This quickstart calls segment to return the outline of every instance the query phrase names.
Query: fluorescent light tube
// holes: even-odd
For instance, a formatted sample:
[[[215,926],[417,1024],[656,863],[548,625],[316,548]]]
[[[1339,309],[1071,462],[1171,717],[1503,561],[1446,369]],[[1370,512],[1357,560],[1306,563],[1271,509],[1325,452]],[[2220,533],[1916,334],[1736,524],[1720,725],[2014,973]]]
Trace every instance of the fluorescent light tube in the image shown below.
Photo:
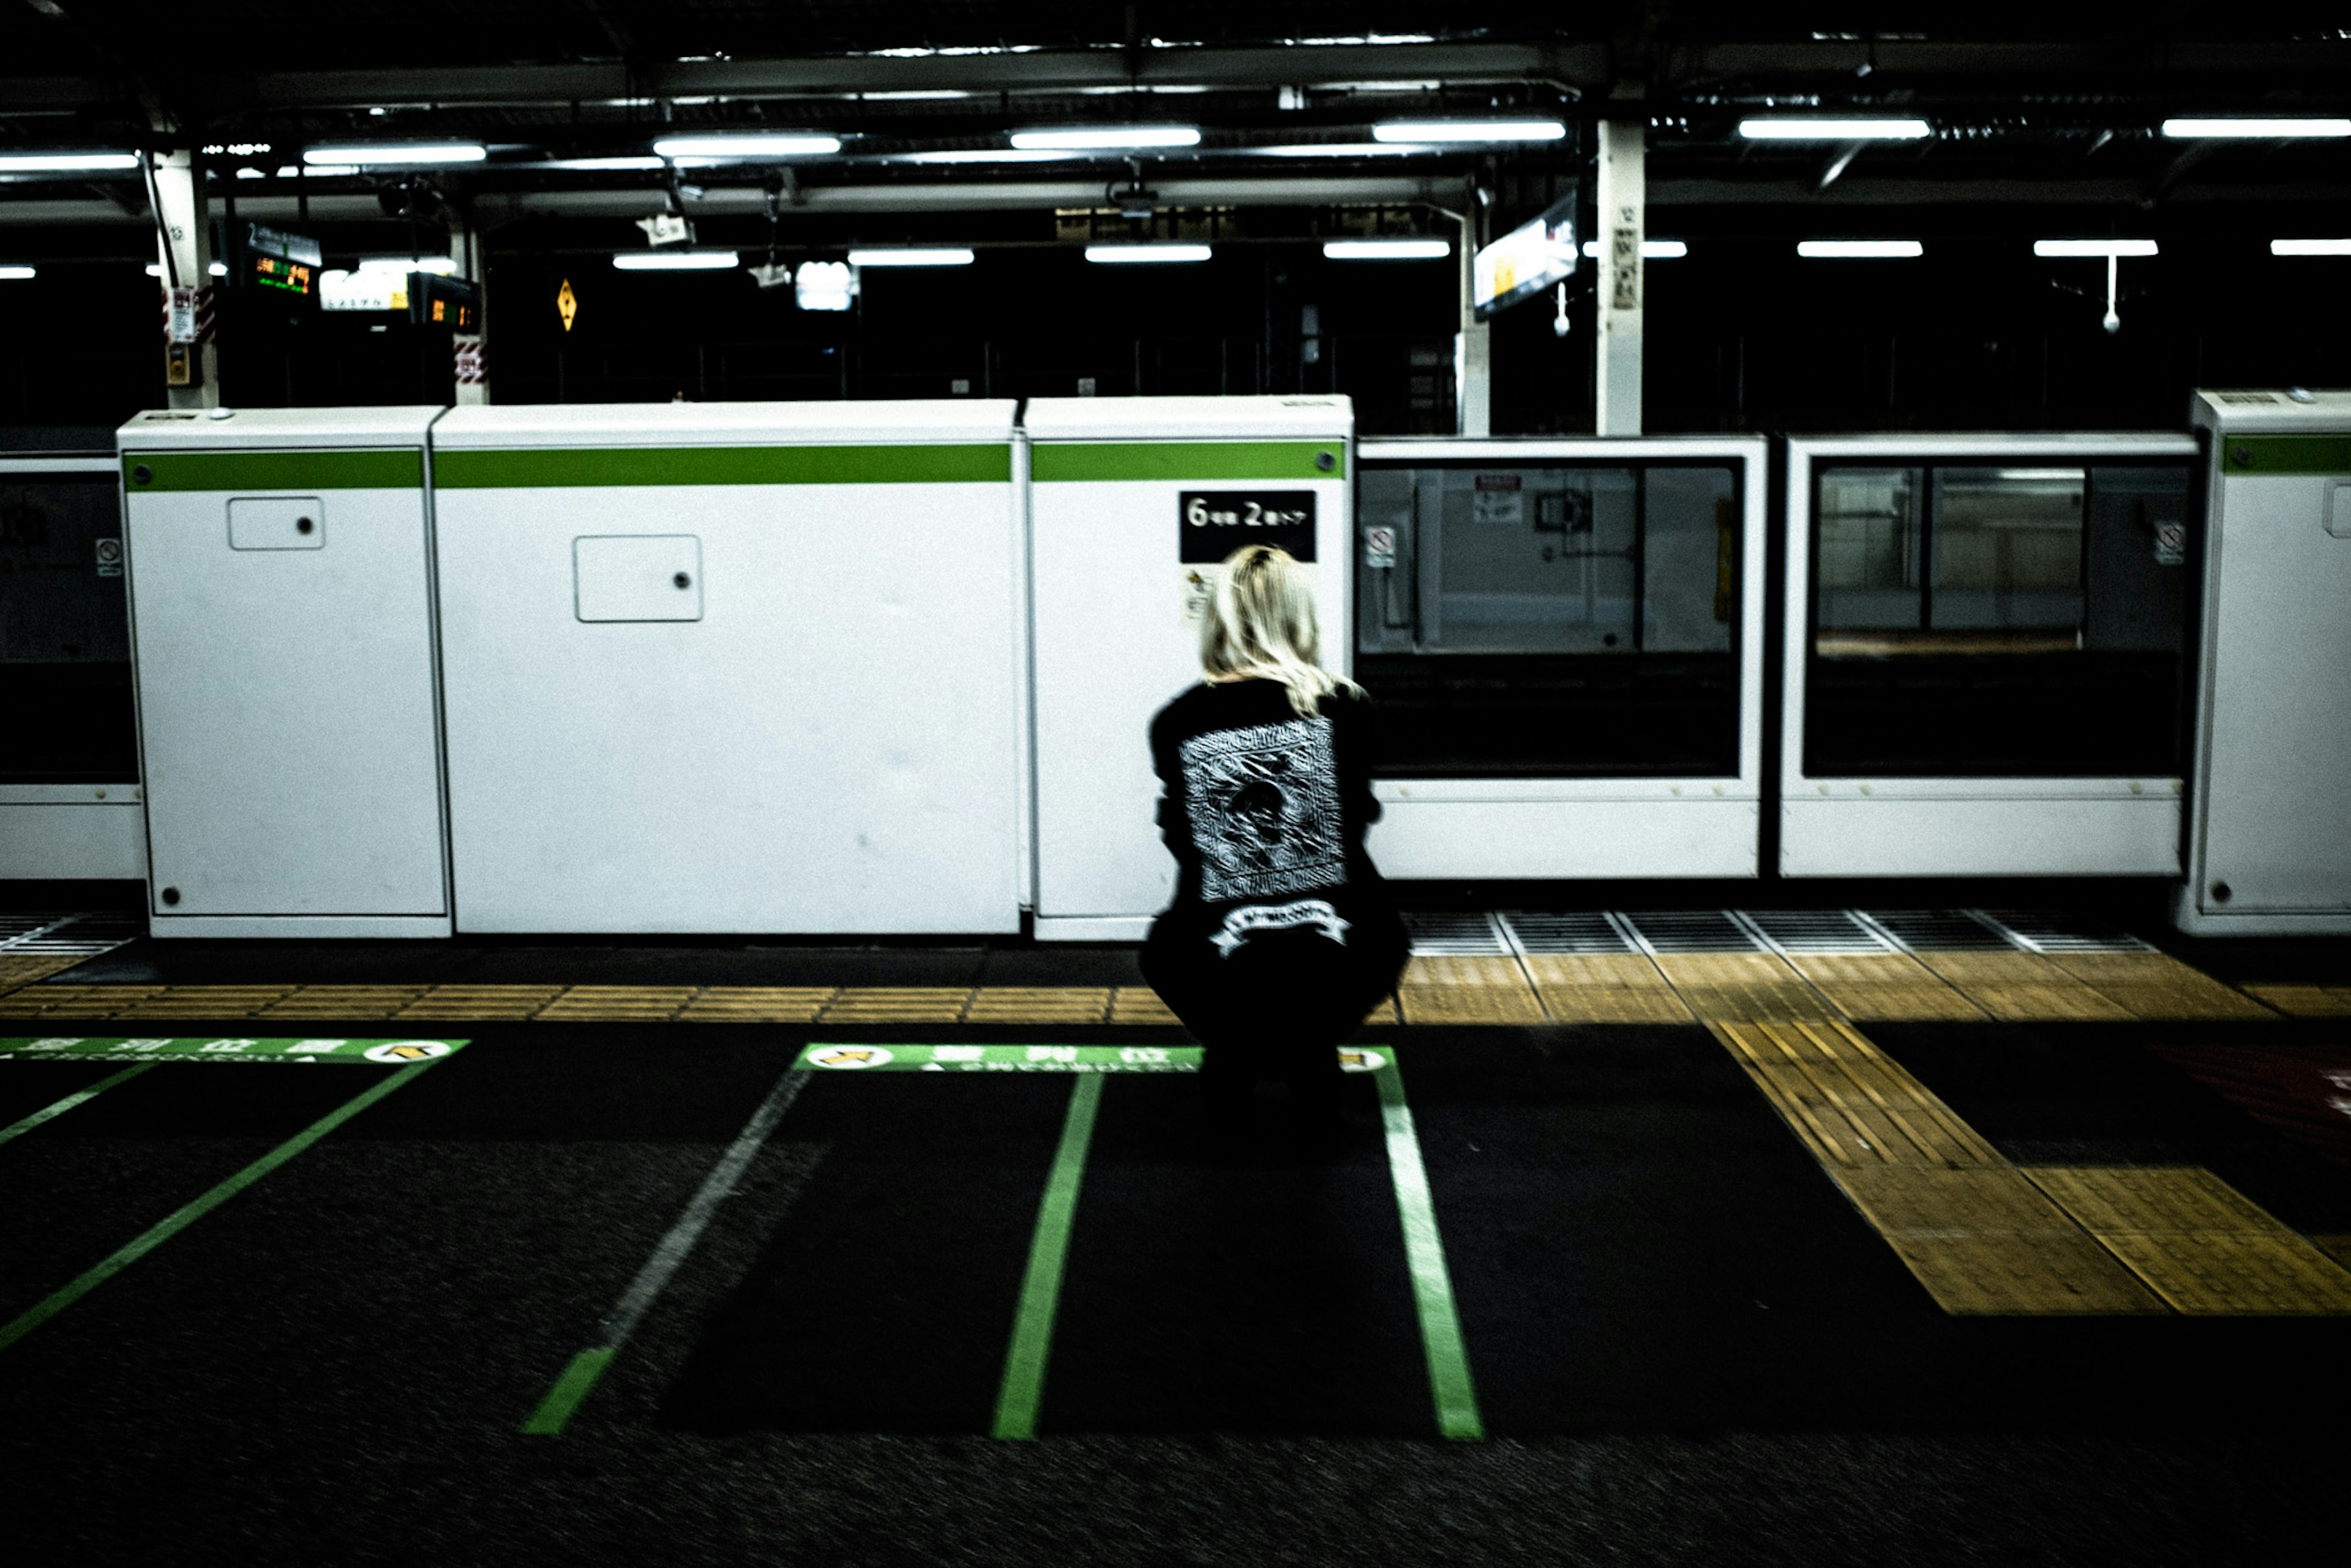
[[[27,265],[6,264],[0,266],[0,280],[28,280],[37,277],[37,270],[35,267]]]
[[[1842,141],[1922,139],[1931,134],[1932,127],[1926,120],[1905,118],[1879,119],[1761,118],[1740,120],[1738,133],[1744,139],[1819,141]]]
[[[1436,146],[1419,143],[1374,141],[1371,142],[1340,142],[1279,145],[1239,149],[1247,154],[1291,158],[1349,157],[1427,153],[1439,151]]]
[[[1330,259],[1437,259],[1451,255],[1451,246],[1448,241],[1437,238],[1388,238],[1326,241],[1322,247],[1323,255]]]
[[[738,265],[737,253],[732,250],[693,250],[689,251],[656,251],[621,253],[612,257],[616,269],[636,271],[732,269]]]
[[[486,149],[479,143],[341,145],[306,148],[301,156],[306,164],[350,167],[413,166],[436,166],[483,162],[486,156]]]
[[[50,172],[96,172],[136,169],[140,165],[137,154],[128,152],[90,152],[14,153],[0,154],[0,173]]]
[[[2273,240],[2270,246],[2271,255],[2278,256],[2351,256],[2351,238],[2282,238]]]
[[[1179,263],[1202,262],[1211,258],[1212,246],[1203,244],[1092,245],[1085,248],[1087,261],[1101,263]]]
[[[2351,118],[2173,118],[2163,120],[2161,131],[2166,138],[2181,139],[2249,138],[2266,139],[2351,137]]]
[[[1373,126],[1373,135],[1377,141],[1428,143],[1468,142],[1549,141],[1564,138],[1565,125],[1556,120],[1463,121],[1391,122]]]
[[[215,277],[227,276],[227,267],[225,262],[215,260],[209,264],[209,275]],[[161,278],[164,276],[164,270],[161,262],[148,263],[144,269],[148,277]]]
[[[2158,242],[2150,239],[2045,239],[2034,241],[2033,251],[2038,257],[2059,257],[2147,256],[2158,254]]]
[[[776,133],[689,134],[665,138],[653,142],[652,152],[665,158],[752,159],[780,156],[829,154],[839,152],[841,144],[839,137],[822,133]]]
[[[1642,259],[1678,259],[1686,256],[1687,250],[1687,242],[1672,239],[1644,239],[1641,245]],[[1597,258],[1600,253],[1598,240],[1585,240],[1582,246],[1582,253],[1585,257]]]
[[[1023,150],[1090,150],[1100,149],[1196,146],[1202,139],[1199,130],[1189,127],[1124,127],[1043,129],[1014,132],[1010,139],[1014,148]]]
[[[852,266],[862,267],[922,267],[967,266],[973,263],[976,255],[972,249],[964,247],[938,247],[909,248],[852,249],[847,257]]]
[[[1798,243],[1799,256],[1810,258],[1915,258],[1923,255],[1923,245],[1917,240],[1806,240]]]

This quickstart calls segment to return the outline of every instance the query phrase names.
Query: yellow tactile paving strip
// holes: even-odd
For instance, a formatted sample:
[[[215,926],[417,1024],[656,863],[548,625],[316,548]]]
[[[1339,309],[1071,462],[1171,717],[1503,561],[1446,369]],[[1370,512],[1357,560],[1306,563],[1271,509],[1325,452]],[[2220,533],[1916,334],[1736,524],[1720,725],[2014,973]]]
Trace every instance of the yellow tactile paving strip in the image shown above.
[[[1847,1018],[1855,1021],[1980,1021],[1986,1015],[1956,988],[1912,956],[1898,953],[1851,955],[1792,956],[1787,961]]]
[[[2084,1021],[2132,1019],[2134,1014],[2039,953],[2011,952],[1929,952],[1917,954],[1919,962],[1995,1019],[2006,1021]]]
[[[0,955],[0,992],[33,983],[85,961],[83,956],[77,955]]]
[[[2305,1018],[2332,1018],[2351,1017],[2351,986],[2296,984],[2247,984],[2241,989],[2262,1003],[2291,1016]]]
[[[2301,1237],[2201,1167],[2014,1167],[1948,1106],[1848,1023],[1709,1020],[1709,1026],[1863,1215],[1944,1310],[1959,1315],[2334,1314],[2351,1312],[2351,1276],[2325,1248]]]
[[[2196,1166],[2153,1167],[2029,1167],[2024,1172],[2106,1249],[2126,1264],[2176,1311],[2191,1315],[2351,1315],[2351,1273],[2327,1253],[2279,1222],[2210,1172]]]
[[[2014,951],[1780,956],[1775,954],[1506,956],[1417,955],[1411,959],[1395,999],[1373,1014],[1374,1020],[1419,1024],[1668,1023],[1697,1019],[1904,1021],[2114,1021],[2351,1016],[2351,987],[2274,985],[2232,989],[2166,954],[2044,955]],[[1146,987],[656,987],[477,985],[178,986],[35,984],[80,959],[50,956],[0,961],[0,1016],[101,1019],[311,1018],[322,1020],[405,1018],[425,1020],[920,1022],[1173,1024]]]

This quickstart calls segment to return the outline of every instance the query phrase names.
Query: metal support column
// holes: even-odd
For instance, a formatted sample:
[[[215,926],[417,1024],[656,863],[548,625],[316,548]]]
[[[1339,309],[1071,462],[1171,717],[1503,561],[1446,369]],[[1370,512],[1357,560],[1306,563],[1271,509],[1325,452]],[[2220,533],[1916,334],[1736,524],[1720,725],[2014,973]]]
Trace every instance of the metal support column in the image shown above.
[[[455,276],[473,281],[481,292],[481,316],[476,331],[469,336],[456,336],[453,340],[455,403],[460,406],[487,404],[491,400],[486,355],[486,270],[479,235],[468,218],[453,208],[448,212],[449,255],[456,268]]]
[[[1458,215],[1459,312],[1456,348],[1456,403],[1458,434],[1467,436],[1490,435],[1490,325],[1474,317],[1474,271],[1477,248],[1476,204],[1473,198],[1468,212]]]
[[[1642,375],[1646,185],[1645,144],[1646,123],[1646,119],[1600,122],[1596,208],[1599,273],[1596,279],[1597,330],[1595,347],[1595,433],[1604,436],[1633,436],[1642,433]]]
[[[167,384],[168,407],[195,409],[215,407],[219,403],[217,354],[212,333],[214,280],[211,275],[211,235],[205,193],[191,152],[182,151],[152,154],[153,197],[156,208],[167,357],[173,340],[172,287],[193,290],[193,309],[179,319],[180,336],[193,335],[194,342],[183,344],[189,364],[185,384]]]

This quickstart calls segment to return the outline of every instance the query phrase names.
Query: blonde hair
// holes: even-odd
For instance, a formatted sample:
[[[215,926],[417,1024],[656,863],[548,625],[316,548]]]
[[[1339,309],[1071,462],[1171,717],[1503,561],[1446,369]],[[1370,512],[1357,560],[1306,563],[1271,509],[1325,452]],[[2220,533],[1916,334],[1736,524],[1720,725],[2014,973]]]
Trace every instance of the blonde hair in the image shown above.
[[[1301,716],[1314,716],[1322,698],[1340,689],[1360,694],[1360,687],[1319,667],[1319,627],[1309,583],[1293,558],[1279,548],[1255,543],[1236,550],[1223,564],[1201,618],[1200,661],[1210,677],[1275,680],[1286,686],[1291,706]]]

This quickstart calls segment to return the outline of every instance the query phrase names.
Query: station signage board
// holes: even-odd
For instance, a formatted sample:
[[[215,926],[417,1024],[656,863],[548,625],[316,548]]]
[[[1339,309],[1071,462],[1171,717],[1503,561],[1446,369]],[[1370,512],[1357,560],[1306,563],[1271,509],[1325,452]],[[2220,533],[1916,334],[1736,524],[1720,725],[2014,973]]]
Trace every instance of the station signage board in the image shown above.
[[[1580,256],[1575,226],[1576,193],[1572,191],[1534,219],[1507,234],[1476,253],[1472,272],[1474,315],[1481,321],[1513,305],[1541,293],[1575,272]]]

